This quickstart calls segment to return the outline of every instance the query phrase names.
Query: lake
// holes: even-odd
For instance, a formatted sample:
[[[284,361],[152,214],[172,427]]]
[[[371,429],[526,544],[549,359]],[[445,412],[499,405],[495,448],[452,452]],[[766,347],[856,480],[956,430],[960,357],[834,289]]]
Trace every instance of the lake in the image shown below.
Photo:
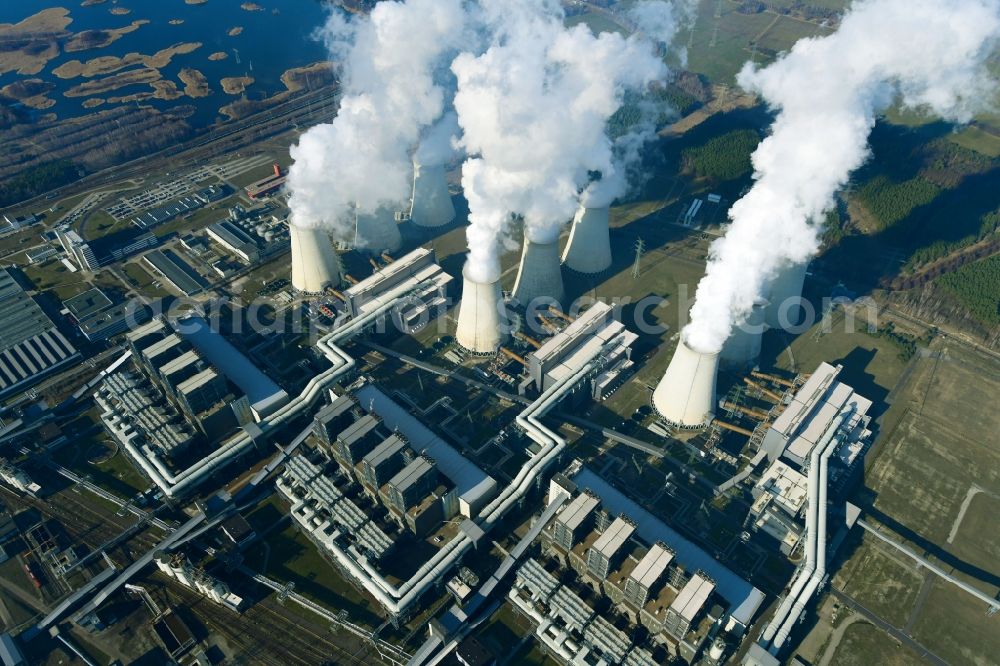
[[[107,103],[89,109],[84,106],[85,100],[151,92],[149,83],[135,83],[110,91],[76,97],[65,97],[63,93],[75,86],[102,77],[62,79],[52,71],[71,60],[85,61],[104,56],[121,57],[129,53],[152,55],[175,44],[200,42],[201,46],[191,52],[176,55],[160,71],[164,79],[172,80],[182,92],[185,84],[177,78],[182,68],[192,68],[204,73],[211,91],[207,97],[191,98],[185,95],[174,100],[144,99],[140,102],[163,109],[178,105],[192,105],[198,110],[188,121],[195,127],[203,127],[220,120],[219,107],[240,98],[224,92],[220,83],[222,78],[249,76],[255,80],[244,93],[248,99],[259,100],[286,90],[279,77],[288,69],[307,65],[325,59],[325,48],[311,36],[323,23],[329,10],[320,0],[261,0],[259,12],[242,9],[240,0],[209,0],[203,4],[188,4],[183,0],[130,0],[81,6],[79,0],[70,4],[37,0],[13,0],[0,3],[0,23],[16,23],[46,9],[62,7],[68,10],[71,22],[65,29],[71,33],[122,28],[140,20],[149,21],[105,47],[69,52],[64,49],[36,75],[21,75],[13,71],[0,74],[0,88],[24,78],[37,78],[56,86],[46,95],[56,103],[39,113],[55,113],[61,120],[108,108]],[[110,12],[117,8],[128,8],[131,12],[121,16]],[[208,60],[212,53],[226,53],[226,59]],[[232,28],[243,28],[239,34],[229,35]]]

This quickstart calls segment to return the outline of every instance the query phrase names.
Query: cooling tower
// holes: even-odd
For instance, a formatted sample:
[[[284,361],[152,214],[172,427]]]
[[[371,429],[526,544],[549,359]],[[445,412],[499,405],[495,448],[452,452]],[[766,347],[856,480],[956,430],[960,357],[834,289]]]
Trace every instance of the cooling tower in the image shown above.
[[[801,296],[807,268],[807,263],[786,266],[771,282],[768,297],[769,303],[765,310],[765,322],[769,328],[780,328],[797,325],[801,317],[798,305]],[[783,317],[786,321],[782,322]]]
[[[719,362],[718,353],[700,353],[690,348],[682,339],[665,373],[654,391],[652,400],[653,406],[661,417],[673,425],[683,428],[698,428],[707,425],[713,417],[716,395],[716,376]]]
[[[391,253],[396,251],[402,246],[402,238],[393,211],[385,207],[380,207],[373,213],[357,213],[356,220],[355,247],[375,252],[387,251]]]
[[[338,286],[343,278],[339,259],[334,250],[329,235],[322,229],[302,228],[293,224],[289,226],[292,257],[292,287],[298,291],[305,293],[320,293],[328,286]]]
[[[423,166],[414,162],[414,179],[412,201],[410,216],[411,220],[415,225],[423,227],[436,227],[445,225],[454,220],[456,214],[450,195],[443,165]]]
[[[564,251],[562,262],[568,268],[577,272],[588,274],[599,273],[611,267],[612,261],[609,233],[609,207],[581,208],[574,219],[568,243]]]
[[[760,355],[761,350],[762,334],[766,327],[764,323],[766,301],[760,301],[751,311],[746,321],[734,327],[732,333],[723,346],[720,356],[721,363],[729,367],[744,369],[755,365]]]
[[[474,354],[495,354],[506,335],[501,331],[500,309],[501,305],[501,291],[499,281],[484,283],[473,281],[467,275],[464,279],[462,298],[459,308],[456,337],[458,344]]]
[[[527,307],[537,298],[553,299],[558,302],[563,301],[564,293],[558,249],[558,240],[551,243],[537,243],[525,237],[522,256],[512,295],[522,306]]]

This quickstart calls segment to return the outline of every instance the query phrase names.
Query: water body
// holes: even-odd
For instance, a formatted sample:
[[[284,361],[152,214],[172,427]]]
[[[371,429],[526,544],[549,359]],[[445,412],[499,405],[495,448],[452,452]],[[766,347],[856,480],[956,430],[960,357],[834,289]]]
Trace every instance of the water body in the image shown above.
[[[224,77],[252,76],[256,81],[243,93],[249,99],[258,100],[286,90],[279,77],[287,70],[323,60],[326,56],[322,43],[313,38],[313,33],[323,24],[330,9],[322,0],[259,0],[264,11],[247,11],[241,8],[242,0],[212,0],[200,5],[190,5],[181,0],[121,0],[83,7],[78,0],[63,3],[51,0],[13,0],[0,3],[0,23],[16,23],[46,8],[65,7],[73,21],[66,28],[71,32],[124,27],[139,19],[150,22],[105,47],[58,54],[39,74],[25,77],[11,71],[0,76],[0,87],[23,78],[38,78],[57,86],[47,95],[57,103],[41,113],[54,113],[61,119],[80,116],[111,107],[108,103],[89,110],[82,103],[90,97],[63,97],[65,91],[89,78],[60,79],[51,72],[69,60],[87,61],[100,56],[122,56],[133,52],[149,55],[175,44],[201,41],[202,46],[193,52],[174,56],[170,64],[159,70],[164,78],[173,80],[182,91],[185,86],[176,76],[185,67],[197,69],[207,77],[211,95],[194,99],[185,96],[170,101],[149,99],[139,103],[162,109],[191,104],[198,110],[188,121],[195,127],[204,127],[222,119],[218,109],[240,97],[224,93],[220,81]],[[146,83],[90,96],[104,98],[152,90]],[[207,57],[216,52],[227,52],[226,60],[210,61]],[[113,15],[110,9],[124,6],[132,11],[126,15]],[[243,27],[241,34],[229,37],[228,32],[235,27]],[[184,20],[179,26],[169,24],[174,19]]]

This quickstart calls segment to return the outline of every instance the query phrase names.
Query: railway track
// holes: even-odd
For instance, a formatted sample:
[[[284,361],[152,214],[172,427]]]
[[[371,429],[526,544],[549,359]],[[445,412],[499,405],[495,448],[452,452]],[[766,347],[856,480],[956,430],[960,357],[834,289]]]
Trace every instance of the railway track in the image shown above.
[[[171,595],[178,598],[184,606],[194,612],[200,621],[255,663],[273,664],[280,666],[287,664],[301,664],[305,666],[315,666],[332,661],[339,664],[367,664],[378,663],[377,655],[365,644],[354,652],[332,641],[329,635],[324,635],[323,629],[287,612],[268,597],[257,602],[240,615],[213,604],[199,594],[173,581],[167,581]]]

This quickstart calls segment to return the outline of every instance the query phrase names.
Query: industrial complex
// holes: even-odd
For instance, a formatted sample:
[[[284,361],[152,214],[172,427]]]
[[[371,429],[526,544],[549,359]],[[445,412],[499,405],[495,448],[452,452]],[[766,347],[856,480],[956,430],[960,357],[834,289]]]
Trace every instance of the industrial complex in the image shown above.
[[[997,414],[984,407],[1000,388],[995,332],[977,337],[920,308],[959,297],[937,280],[994,253],[996,211],[974,196],[979,233],[907,255],[900,230],[878,227],[879,238],[896,246],[863,260],[880,266],[874,278],[841,275],[846,239],[866,252],[880,197],[986,179],[997,155],[971,157],[968,135],[940,137],[935,125],[884,130],[881,77],[903,81],[907,96],[940,102],[873,53],[863,99],[846,95],[840,112],[887,145],[924,132],[948,152],[932,158],[906,143],[915,171],[904,184],[854,181],[831,148],[812,142],[837,122],[800,100],[777,97],[764,74],[854,28],[826,3],[714,3],[651,25],[668,2],[320,2],[327,24],[314,47],[329,50],[335,65],[302,63],[264,84],[275,64],[223,47],[193,68],[198,46],[184,43],[153,55],[57,61],[58,77],[107,115],[123,142],[126,105],[169,131],[217,116],[180,146],[108,167],[56,150],[0,194],[66,169],[80,173],[0,216],[0,664],[389,664],[393,666],[764,666],[849,663],[987,664],[999,648]],[[130,33],[40,31],[22,50],[15,22],[8,54],[45,60]],[[686,38],[693,61],[734,46],[734,67],[744,48],[732,26],[751,32],[752,65],[727,83],[689,69],[674,31]],[[55,123],[65,101],[2,86],[3,123]],[[154,93],[100,99],[87,96],[117,80],[156,75]],[[259,10],[269,25],[291,25],[284,12],[244,2],[248,33]],[[831,174],[813,174],[806,158],[829,153]],[[912,281],[923,305],[914,306],[893,285]],[[247,72],[222,79],[222,93],[207,88],[234,63]],[[784,37],[808,26],[810,50]],[[793,146],[780,142],[786,125],[802,130]],[[883,167],[888,149],[873,148],[872,171]],[[827,179],[851,191],[813,193]]]

